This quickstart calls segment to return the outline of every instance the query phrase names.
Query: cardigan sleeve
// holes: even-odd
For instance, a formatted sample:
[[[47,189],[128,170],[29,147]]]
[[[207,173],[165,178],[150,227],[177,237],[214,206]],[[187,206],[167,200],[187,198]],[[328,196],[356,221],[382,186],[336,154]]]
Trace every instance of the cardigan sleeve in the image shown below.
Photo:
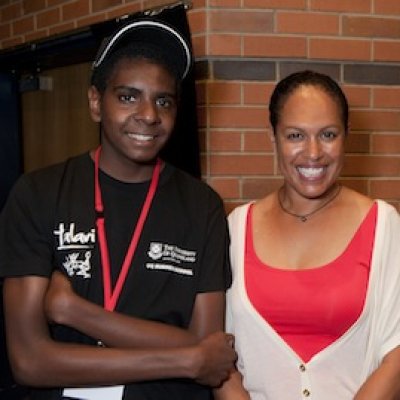
[[[232,286],[227,292],[226,317],[226,331],[235,334],[235,322],[232,315],[232,295],[239,295],[239,289],[240,285],[239,282],[242,278],[244,265],[245,233],[247,212],[249,204],[245,204],[234,209],[228,216],[228,223],[230,236],[231,240],[230,245],[230,256],[232,272]]]
[[[373,267],[379,272],[374,286],[375,302],[375,313],[372,326],[373,333],[376,341],[376,354],[378,365],[385,355],[396,347],[400,345],[400,247],[399,243],[400,239],[400,217],[397,211],[393,207],[386,203],[379,201],[377,232],[372,262]]]

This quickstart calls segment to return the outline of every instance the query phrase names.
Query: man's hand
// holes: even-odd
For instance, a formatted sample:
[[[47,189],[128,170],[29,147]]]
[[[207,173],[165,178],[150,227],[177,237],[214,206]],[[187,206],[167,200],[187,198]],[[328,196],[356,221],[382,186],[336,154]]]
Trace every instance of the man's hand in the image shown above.
[[[210,335],[203,339],[196,348],[198,355],[196,358],[197,362],[196,363],[194,379],[201,384],[216,387],[220,386],[229,376],[234,369],[234,365],[237,357],[236,353],[233,348],[234,339],[232,335],[226,334],[222,332],[218,332]]]

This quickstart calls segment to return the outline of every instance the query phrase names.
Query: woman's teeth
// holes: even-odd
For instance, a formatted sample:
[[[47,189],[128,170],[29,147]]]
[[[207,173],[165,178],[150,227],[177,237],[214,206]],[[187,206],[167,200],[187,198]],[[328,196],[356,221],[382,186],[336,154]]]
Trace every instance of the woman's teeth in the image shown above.
[[[307,178],[314,178],[322,175],[324,171],[324,167],[317,167],[319,168],[313,167],[298,167],[297,169],[299,173],[303,176]]]

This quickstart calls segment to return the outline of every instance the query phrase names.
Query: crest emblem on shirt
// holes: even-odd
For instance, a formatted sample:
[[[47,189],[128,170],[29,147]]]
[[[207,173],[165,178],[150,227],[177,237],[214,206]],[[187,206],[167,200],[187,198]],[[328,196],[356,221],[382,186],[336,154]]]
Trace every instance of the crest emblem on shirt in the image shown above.
[[[150,248],[148,252],[149,257],[153,259],[153,260],[157,260],[161,258],[163,254],[163,246],[161,243],[153,242],[150,244]]]

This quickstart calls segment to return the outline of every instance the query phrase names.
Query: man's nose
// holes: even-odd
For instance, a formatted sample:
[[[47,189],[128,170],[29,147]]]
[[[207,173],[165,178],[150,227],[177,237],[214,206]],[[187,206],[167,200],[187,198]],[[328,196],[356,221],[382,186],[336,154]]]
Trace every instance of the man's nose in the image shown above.
[[[149,100],[143,100],[145,101],[141,101],[138,107],[136,114],[136,119],[140,120],[148,124],[153,124],[158,122],[159,121],[159,117],[158,110],[156,104],[153,102]]]

